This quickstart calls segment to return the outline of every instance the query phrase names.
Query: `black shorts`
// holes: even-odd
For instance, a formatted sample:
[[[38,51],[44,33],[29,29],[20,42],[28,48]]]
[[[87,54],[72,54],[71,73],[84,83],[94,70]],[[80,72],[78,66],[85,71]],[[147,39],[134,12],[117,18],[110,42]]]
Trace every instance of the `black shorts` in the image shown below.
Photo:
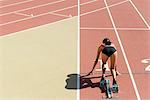
[[[116,50],[114,47],[105,47],[102,51],[102,53],[106,54],[109,58]]]

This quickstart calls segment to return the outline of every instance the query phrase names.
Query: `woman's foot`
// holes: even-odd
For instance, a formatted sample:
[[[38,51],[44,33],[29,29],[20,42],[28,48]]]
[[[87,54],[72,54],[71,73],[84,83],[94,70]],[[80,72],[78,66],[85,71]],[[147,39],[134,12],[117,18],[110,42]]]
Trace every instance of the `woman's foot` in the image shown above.
[[[105,85],[105,79],[102,75],[102,79],[101,77],[99,88],[100,88],[102,93],[106,92],[105,91],[105,87],[104,89]]]
[[[116,80],[113,80],[113,82],[112,89],[113,93],[118,93],[119,88],[117,83]]]
[[[113,84],[112,87],[112,92],[114,93],[118,93],[119,89],[118,84]]]

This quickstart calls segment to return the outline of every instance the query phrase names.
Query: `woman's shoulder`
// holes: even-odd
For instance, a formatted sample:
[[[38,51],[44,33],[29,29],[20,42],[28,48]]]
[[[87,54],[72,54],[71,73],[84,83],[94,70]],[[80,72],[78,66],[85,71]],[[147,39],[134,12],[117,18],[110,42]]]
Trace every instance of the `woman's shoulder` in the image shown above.
[[[99,49],[102,49],[106,46],[104,44],[100,44]]]

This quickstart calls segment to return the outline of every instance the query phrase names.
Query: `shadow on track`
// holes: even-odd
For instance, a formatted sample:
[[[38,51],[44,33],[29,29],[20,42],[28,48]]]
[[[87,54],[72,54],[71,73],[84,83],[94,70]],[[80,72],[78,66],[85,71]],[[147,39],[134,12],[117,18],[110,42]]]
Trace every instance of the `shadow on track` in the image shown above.
[[[66,84],[65,88],[68,89],[75,89],[73,90],[77,89],[81,89],[91,87],[92,88],[99,87],[99,82],[94,83],[90,80],[92,79],[99,78],[101,79],[101,76],[91,77],[87,75],[82,76],[78,74],[69,74],[68,76],[67,74]],[[110,75],[105,76],[108,77],[112,75]]]

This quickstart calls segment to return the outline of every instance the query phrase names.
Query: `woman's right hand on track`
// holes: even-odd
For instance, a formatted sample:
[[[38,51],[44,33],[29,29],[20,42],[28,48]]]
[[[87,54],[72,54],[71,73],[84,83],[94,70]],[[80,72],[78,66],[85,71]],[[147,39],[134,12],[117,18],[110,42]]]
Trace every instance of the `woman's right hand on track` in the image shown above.
[[[93,73],[93,71],[91,71],[86,75],[89,76],[87,75],[92,75]]]

